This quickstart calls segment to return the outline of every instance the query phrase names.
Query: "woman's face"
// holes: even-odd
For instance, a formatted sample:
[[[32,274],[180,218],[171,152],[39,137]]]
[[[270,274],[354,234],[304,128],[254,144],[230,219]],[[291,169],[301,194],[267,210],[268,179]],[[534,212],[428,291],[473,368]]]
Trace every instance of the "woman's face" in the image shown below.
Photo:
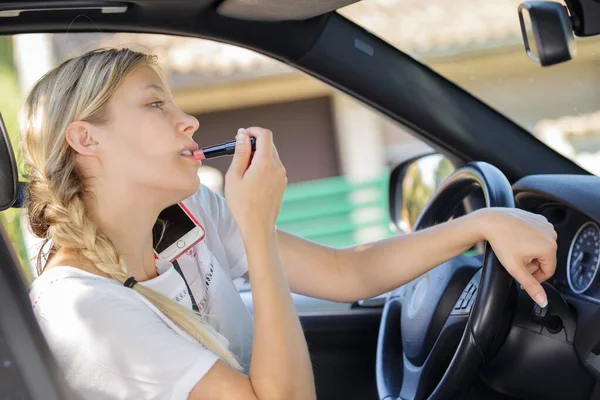
[[[109,183],[114,181],[117,187],[138,190],[143,194],[154,193],[164,193],[166,198],[184,198],[194,193],[199,188],[199,178],[197,172],[200,162],[180,154],[186,147],[194,144],[192,136],[199,126],[198,120],[194,117],[186,114],[173,103],[169,90],[164,84],[155,70],[148,66],[140,66],[125,78],[108,103],[108,123],[100,128],[101,147],[100,152],[101,167]]]

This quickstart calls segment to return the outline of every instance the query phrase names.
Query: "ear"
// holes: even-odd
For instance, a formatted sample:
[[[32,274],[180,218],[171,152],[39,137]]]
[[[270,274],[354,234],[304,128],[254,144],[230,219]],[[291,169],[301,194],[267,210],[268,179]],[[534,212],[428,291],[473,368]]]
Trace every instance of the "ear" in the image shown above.
[[[68,125],[65,131],[65,138],[68,144],[78,153],[85,156],[93,156],[98,154],[98,146],[99,144],[93,133],[93,126],[88,123],[80,121],[74,121]]]

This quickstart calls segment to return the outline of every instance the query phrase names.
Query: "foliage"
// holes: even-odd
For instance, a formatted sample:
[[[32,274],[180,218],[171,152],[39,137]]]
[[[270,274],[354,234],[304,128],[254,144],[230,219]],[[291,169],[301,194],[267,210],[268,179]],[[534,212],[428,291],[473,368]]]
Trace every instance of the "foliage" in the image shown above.
[[[402,193],[402,200],[403,204],[402,209],[402,217],[407,222],[409,227],[412,228],[422,210],[433,193],[434,192],[434,188],[425,184],[421,173],[416,162],[409,166],[403,182]]]
[[[445,157],[442,157],[435,171],[435,188],[439,187],[444,179],[454,172],[455,169],[450,160]]]
[[[420,165],[421,159],[414,162],[408,167],[402,186],[402,218],[411,230],[413,226],[425,205],[444,179],[454,171],[454,167],[450,161],[446,158],[438,155],[426,156],[429,157],[439,157],[440,160],[433,170],[424,172]],[[424,173],[433,173],[432,179],[433,185],[425,183]]]
[[[14,149],[16,159],[20,160],[17,145],[19,137],[17,123],[17,116],[20,105],[20,101],[21,97],[18,85],[17,77],[13,61],[11,37],[0,37],[0,94],[0,110],[9,134],[10,139]],[[20,228],[21,219],[20,216],[20,210],[11,208],[0,213],[0,222],[4,227],[14,247],[16,253],[22,266],[26,267],[28,266],[24,240]],[[30,279],[29,268],[24,268],[26,276]]]

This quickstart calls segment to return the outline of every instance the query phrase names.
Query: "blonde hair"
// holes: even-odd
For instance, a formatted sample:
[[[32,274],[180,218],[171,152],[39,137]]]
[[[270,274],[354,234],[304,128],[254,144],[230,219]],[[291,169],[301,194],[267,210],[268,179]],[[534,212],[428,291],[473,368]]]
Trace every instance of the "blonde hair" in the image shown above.
[[[50,241],[49,255],[62,249],[76,251],[113,279],[122,283],[129,277],[125,263],[108,237],[101,233],[90,218],[84,200],[84,194],[91,192],[83,175],[78,169],[75,160],[76,153],[65,140],[64,133],[69,124],[74,121],[84,121],[95,124],[105,124],[108,120],[107,103],[126,76],[139,66],[146,65],[152,67],[165,80],[154,56],[126,49],[98,49],[66,61],[48,73],[39,80],[29,94],[20,115],[21,134],[21,148],[26,176],[29,180],[25,203],[32,232],[43,240],[42,249],[38,255],[38,273],[41,273],[41,263],[43,250]],[[234,368],[240,369],[240,364],[232,353],[217,338],[217,333],[201,316],[153,290],[141,285],[132,287],[147,299],[179,327]]]

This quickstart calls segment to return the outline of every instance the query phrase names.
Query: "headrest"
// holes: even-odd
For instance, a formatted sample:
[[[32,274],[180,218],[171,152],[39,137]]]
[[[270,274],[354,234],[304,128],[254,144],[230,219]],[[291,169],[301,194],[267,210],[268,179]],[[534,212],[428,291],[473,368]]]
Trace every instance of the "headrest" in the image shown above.
[[[12,146],[10,142],[9,136],[1,114],[0,115],[0,211],[4,211],[14,205],[17,199],[18,189],[19,184],[18,179],[17,167]]]

